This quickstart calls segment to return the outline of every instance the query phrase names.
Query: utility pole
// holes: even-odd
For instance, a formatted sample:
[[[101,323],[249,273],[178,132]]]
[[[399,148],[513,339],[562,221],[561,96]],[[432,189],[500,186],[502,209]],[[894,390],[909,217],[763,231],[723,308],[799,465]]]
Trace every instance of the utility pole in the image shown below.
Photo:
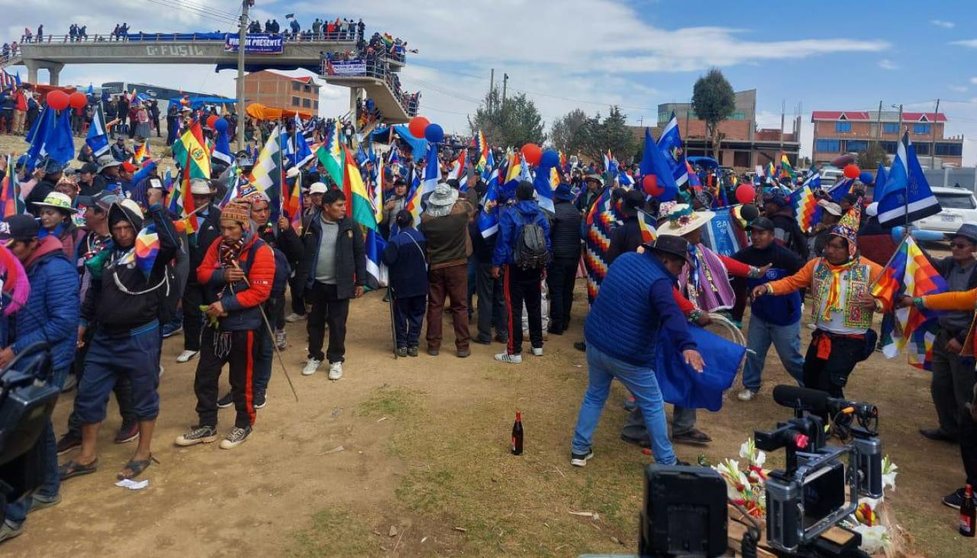
[[[692,101],[691,98],[686,111],[685,120],[685,132],[683,136],[683,139],[686,144],[685,151],[687,156],[688,147],[687,147],[689,139],[689,127],[690,113],[692,109]]]
[[[508,74],[504,73],[503,79],[502,100],[502,105],[501,107],[504,112],[505,109],[505,105],[507,90],[507,82],[509,78]]]
[[[883,101],[881,99],[879,105],[877,116],[877,120],[876,139],[877,145],[880,145],[882,132],[882,128],[881,124],[882,114]]]
[[[247,31],[249,19],[248,16],[249,9],[253,4],[254,0],[242,0],[242,10],[239,25],[239,39],[237,63],[237,86],[236,90],[237,100],[237,124],[236,128],[237,136],[236,141],[238,150],[244,149],[244,137],[246,116],[245,99],[245,85],[244,80],[245,58]]]
[[[488,110],[489,114],[493,114],[493,106],[494,84],[494,68],[492,68],[490,74],[490,89],[488,99]]]
[[[932,128],[931,131],[931,144],[930,148],[931,154],[931,169],[935,169],[935,154],[936,132],[936,125],[938,121],[938,115],[940,103],[939,97],[936,102],[936,106],[933,120],[930,124]]]
[[[780,142],[779,148],[781,156],[784,152],[783,145],[784,136],[785,116],[785,100],[782,100],[782,108],[779,138]]]

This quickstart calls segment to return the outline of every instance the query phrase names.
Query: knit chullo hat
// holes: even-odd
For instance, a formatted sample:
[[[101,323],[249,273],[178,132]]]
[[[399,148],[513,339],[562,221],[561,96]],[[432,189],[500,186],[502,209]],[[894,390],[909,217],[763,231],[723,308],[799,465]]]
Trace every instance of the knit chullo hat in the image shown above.
[[[239,198],[228,203],[221,211],[221,220],[233,221],[238,223],[245,229],[249,229],[251,221],[250,211],[251,209],[250,201]]]
[[[847,240],[849,251],[849,257],[853,258],[857,251],[857,233],[859,228],[860,218],[860,204],[856,202],[849,210],[832,229],[830,234],[841,237]]]

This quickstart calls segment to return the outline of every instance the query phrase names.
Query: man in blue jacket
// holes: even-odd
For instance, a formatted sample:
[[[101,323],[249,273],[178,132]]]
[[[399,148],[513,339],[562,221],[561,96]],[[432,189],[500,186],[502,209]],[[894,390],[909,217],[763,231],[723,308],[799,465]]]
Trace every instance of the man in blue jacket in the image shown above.
[[[79,322],[79,293],[76,269],[63,252],[61,243],[54,235],[39,239],[39,224],[29,215],[14,215],[4,219],[0,226],[0,240],[23,264],[32,288],[27,303],[13,317],[11,344],[0,350],[0,368],[7,366],[17,355],[35,343],[43,342],[48,344],[52,359],[52,376],[47,379],[60,389],[73,362]],[[0,542],[21,534],[26,513],[55,505],[61,501],[55,433],[49,419],[40,443],[43,447],[42,483],[39,489],[6,506],[6,518],[0,529]]]
[[[685,317],[674,300],[673,291],[680,271],[688,259],[688,242],[680,236],[660,235],[643,253],[633,252],[621,255],[610,267],[585,323],[585,337],[589,376],[588,388],[584,396],[572,442],[571,465],[582,468],[593,455],[592,437],[610,390],[611,381],[616,378],[623,383],[634,396],[650,434],[655,461],[660,464],[673,465],[677,460],[669,440],[663,397],[653,368],[658,350],[680,350],[685,363],[697,372],[703,371],[704,363],[690,335]],[[661,328],[666,328],[676,347],[657,348],[657,342]]]
[[[743,390],[737,395],[740,400],[749,401],[756,397],[761,385],[761,376],[768,350],[772,342],[787,372],[800,383],[802,378],[804,359],[800,352],[800,335],[801,299],[799,292],[779,296],[767,296],[755,299],[751,304],[751,315],[747,336],[748,353],[743,375]],[[773,264],[762,277],[746,279],[750,292],[759,285],[794,274],[801,269],[804,263],[797,254],[775,242],[775,223],[767,217],[761,217],[754,220],[749,227],[752,245],[736,253],[733,258],[753,266],[760,267]]]
[[[535,189],[532,183],[523,180],[516,188],[516,204],[502,211],[499,220],[499,234],[493,256],[492,277],[499,278],[500,270],[504,265],[503,287],[507,304],[509,330],[507,351],[494,356],[498,361],[518,364],[522,362],[522,309],[524,302],[527,310],[532,353],[536,356],[543,356],[542,314],[541,307],[541,280],[547,261],[538,259],[531,262],[520,261],[520,246],[525,226],[532,225],[539,227],[545,236],[546,260],[551,252],[550,227],[546,216],[533,199]]]
[[[419,337],[426,306],[428,287],[428,278],[426,256],[426,240],[423,234],[413,227],[413,218],[409,211],[402,209],[396,215],[395,220],[398,232],[390,238],[382,256],[383,262],[388,266],[389,272],[390,286],[393,293],[396,346],[397,356],[418,356]]]

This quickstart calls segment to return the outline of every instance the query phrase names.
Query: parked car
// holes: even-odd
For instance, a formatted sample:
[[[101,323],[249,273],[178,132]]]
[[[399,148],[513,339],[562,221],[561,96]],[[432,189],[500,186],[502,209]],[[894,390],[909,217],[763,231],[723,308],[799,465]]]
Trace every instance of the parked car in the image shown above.
[[[948,233],[956,232],[963,223],[977,223],[977,199],[971,191],[965,188],[953,188],[933,187],[932,190],[939,202],[942,209],[940,213],[914,222],[913,225],[919,229],[932,230]]]

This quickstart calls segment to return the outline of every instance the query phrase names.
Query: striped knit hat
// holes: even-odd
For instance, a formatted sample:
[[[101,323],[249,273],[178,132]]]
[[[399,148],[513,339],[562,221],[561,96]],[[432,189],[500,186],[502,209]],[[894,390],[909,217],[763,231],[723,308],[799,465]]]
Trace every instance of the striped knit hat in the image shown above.
[[[250,214],[251,207],[249,201],[244,199],[238,198],[227,203],[221,211],[221,220],[227,220],[237,222],[245,229],[249,229],[251,221]]]

